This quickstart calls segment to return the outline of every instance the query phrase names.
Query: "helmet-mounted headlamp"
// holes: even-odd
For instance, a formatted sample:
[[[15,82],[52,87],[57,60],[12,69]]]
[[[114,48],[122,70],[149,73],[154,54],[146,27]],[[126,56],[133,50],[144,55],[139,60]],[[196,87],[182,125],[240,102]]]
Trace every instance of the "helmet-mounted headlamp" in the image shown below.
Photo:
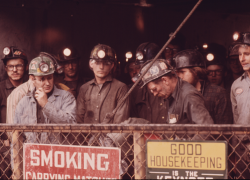
[[[204,43],[203,45],[203,49],[207,49],[208,48],[208,44]]]
[[[132,58],[133,54],[132,56],[132,52],[129,51],[129,53],[128,51],[125,55],[127,59],[128,59]]]
[[[100,49],[97,53],[97,56],[100,58],[104,58],[106,54],[105,51],[101,50]]]
[[[71,50],[69,48],[65,48],[63,51],[63,54],[66,56],[70,56],[71,54]]]
[[[214,59],[214,55],[212,53],[208,53],[206,57],[207,60],[209,61],[213,61]]]
[[[3,50],[3,54],[5,55],[9,55],[11,50],[10,49],[9,47],[5,47]]]
[[[233,40],[235,41],[239,40],[240,36],[240,33],[239,32],[235,32],[233,35]]]
[[[141,60],[143,59],[143,54],[140,52],[139,51],[136,55],[136,59]]]
[[[46,73],[44,72],[48,72],[49,68],[49,65],[43,61],[39,64],[39,68],[42,72]]]

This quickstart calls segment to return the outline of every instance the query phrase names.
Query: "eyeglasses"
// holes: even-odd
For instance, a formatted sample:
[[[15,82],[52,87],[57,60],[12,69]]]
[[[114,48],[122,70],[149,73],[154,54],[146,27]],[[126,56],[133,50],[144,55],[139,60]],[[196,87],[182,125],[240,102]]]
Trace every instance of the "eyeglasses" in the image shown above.
[[[213,76],[214,74],[220,76],[224,73],[223,72],[222,70],[207,70],[208,74],[208,76]]]
[[[176,48],[171,48],[167,47],[165,50],[165,53],[171,54],[175,54],[180,50]]]
[[[24,68],[24,64],[18,64],[16,65],[6,65],[6,67],[9,71],[13,71],[15,66],[17,70],[23,70]]]

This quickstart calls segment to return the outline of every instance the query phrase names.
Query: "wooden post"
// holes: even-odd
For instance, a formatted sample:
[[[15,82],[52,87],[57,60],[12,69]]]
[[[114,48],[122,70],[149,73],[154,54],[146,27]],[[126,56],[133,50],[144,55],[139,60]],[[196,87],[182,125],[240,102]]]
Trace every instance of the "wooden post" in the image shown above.
[[[13,167],[13,179],[23,179],[22,170],[23,172],[23,167],[22,158],[23,154],[22,141],[22,135],[21,137],[19,131],[17,131],[15,130],[12,136],[13,153],[13,158],[12,158],[14,166]]]
[[[135,175],[135,179],[145,179],[146,175],[146,168],[145,151],[145,145],[144,134],[142,134],[139,132],[134,132],[134,165]]]

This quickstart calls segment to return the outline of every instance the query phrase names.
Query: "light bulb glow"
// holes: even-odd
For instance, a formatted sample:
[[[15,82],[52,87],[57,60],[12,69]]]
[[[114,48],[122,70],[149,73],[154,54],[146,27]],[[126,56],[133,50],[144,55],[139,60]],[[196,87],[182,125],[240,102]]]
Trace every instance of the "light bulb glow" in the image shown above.
[[[65,48],[63,52],[64,55],[66,56],[70,56],[71,54],[71,50],[69,48]]]
[[[3,50],[3,54],[5,55],[9,55],[10,53],[10,48],[9,47],[5,47]]]
[[[127,52],[125,56],[126,56],[127,60],[128,59],[132,58],[133,54],[132,56],[132,52]]]
[[[143,59],[143,54],[140,52],[139,51],[136,55],[136,59],[141,60]]]
[[[237,32],[236,31],[233,35],[233,40],[236,41],[239,39],[240,34]]]
[[[210,61],[214,60],[214,55],[211,53],[209,53],[209,55],[208,53],[206,57],[208,61]]]
[[[45,63],[41,63],[40,68],[41,71],[43,72],[47,72],[49,68],[48,64]]]
[[[99,58],[104,58],[105,56],[105,52],[103,50],[99,50],[97,54]]]
[[[208,45],[207,44],[203,44],[203,48],[206,49],[208,48]]]

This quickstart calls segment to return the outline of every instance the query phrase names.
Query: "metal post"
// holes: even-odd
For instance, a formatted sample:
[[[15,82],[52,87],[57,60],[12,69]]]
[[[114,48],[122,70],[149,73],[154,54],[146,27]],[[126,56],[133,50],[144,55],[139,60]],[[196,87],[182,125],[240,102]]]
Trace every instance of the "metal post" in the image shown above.
[[[146,175],[146,168],[145,151],[145,144],[144,135],[143,133],[136,131],[138,132],[134,132],[134,163],[135,179],[145,179]]]
[[[21,139],[19,131],[15,130],[12,136],[13,153],[13,158],[12,158],[14,166],[13,167],[13,179],[23,179],[22,172],[23,165],[22,164],[22,155],[23,157],[22,152],[23,152],[22,149],[22,142],[21,144],[22,137]]]

